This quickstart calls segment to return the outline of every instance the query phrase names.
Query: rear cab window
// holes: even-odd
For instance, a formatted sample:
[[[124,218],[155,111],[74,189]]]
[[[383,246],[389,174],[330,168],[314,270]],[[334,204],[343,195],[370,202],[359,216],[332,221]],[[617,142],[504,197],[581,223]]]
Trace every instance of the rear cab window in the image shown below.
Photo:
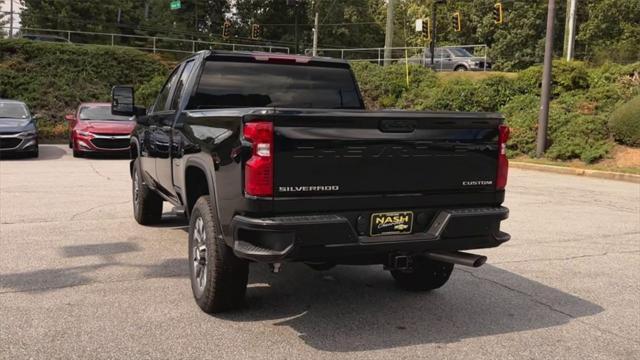
[[[319,63],[303,64],[292,62],[279,63],[229,60],[223,58],[219,60],[208,59],[205,65],[196,92],[189,102],[188,109],[202,109],[244,107],[322,108],[327,109],[364,109],[363,103],[350,67],[340,64],[340,66]]]

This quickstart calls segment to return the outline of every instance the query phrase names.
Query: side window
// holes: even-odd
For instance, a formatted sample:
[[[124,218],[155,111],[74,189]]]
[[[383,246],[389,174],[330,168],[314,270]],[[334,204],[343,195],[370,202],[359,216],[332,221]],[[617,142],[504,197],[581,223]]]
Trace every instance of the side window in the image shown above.
[[[178,77],[179,71],[181,67],[177,67],[171,75],[159,94],[153,107],[153,112],[160,112],[165,111],[169,109],[168,105],[168,100],[175,86]]]
[[[179,108],[180,102],[184,95],[184,90],[190,74],[192,69],[194,65],[194,61],[188,61],[184,66],[184,68],[176,86],[176,90],[174,94],[170,108],[170,110],[176,110]]]

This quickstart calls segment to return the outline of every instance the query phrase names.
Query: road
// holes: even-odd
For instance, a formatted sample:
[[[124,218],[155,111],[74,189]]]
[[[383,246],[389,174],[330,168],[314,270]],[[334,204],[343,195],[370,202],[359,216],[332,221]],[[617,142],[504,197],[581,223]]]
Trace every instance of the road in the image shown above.
[[[0,160],[0,359],[218,358],[223,359],[418,359],[639,359],[640,351],[640,185],[629,183],[511,169],[506,206],[511,207],[511,217],[503,226],[513,239],[502,247],[478,252],[489,256],[488,264],[478,269],[458,268],[445,288],[429,293],[409,293],[396,289],[389,275],[379,267],[340,267],[320,273],[301,265],[287,263],[280,274],[270,274],[264,266],[252,266],[246,311],[218,316],[203,314],[192,299],[187,270],[186,226],[167,209],[165,223],[155,227],[137,226],[132,216],[127,160],[119,159],[74,159],[64,146],[44,145],[39,160]]]

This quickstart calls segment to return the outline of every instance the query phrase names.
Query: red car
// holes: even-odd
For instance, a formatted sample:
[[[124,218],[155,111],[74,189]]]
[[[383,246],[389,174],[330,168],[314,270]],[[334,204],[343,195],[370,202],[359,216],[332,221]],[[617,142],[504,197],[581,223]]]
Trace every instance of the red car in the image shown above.
[[[108,103],[83,103],[78,108],[77,113],[66,115],[65,118],[69,123],[70,132],[69,137],[69,147],[73,149],[73,157],[80,157],[87,153],[103,153],[128,152],[130,145],[130,135],[135,125],[134,117],[117,116],[111,114],[111,105]]]

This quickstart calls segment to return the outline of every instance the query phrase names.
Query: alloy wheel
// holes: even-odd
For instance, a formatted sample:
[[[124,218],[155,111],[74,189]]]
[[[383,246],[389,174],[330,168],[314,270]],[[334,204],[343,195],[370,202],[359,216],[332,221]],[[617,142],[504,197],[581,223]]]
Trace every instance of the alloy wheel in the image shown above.
[[[206,238],[207,236],[204,223],[202,217],[198,217],[195,222],[193,233],[192,264],[193,268],[193,281],[196,286],[199,293],[203,292],[206,284],[207,276],[207,255]]]

